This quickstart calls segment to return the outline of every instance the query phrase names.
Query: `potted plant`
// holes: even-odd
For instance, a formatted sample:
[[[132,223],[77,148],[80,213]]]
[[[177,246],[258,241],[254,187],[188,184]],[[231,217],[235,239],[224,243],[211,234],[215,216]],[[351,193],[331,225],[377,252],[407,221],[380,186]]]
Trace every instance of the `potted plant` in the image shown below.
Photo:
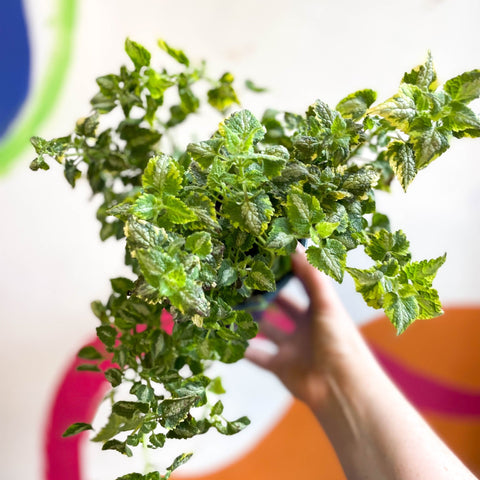
[[[376,92],[366,89],[347,96],[333,109],[318,99],[303,115],[268,109],[260,120],[247,110],[238,110],[222,120],[210,138],[179,148],[171,135],[188,127],[188,119],[200,109],[200,88],[210,105],[224,114],[239,101],[230,72],[213,81],[207,75],[205,65],[193,68],[185,54],[160,40],[158,45],[179,63],[180,70],[174,73],[151,67],[151,53],[129,38],[124,46],[133,66],[96,79],[100,91],[92,98],[92,114],[78,121],[74,133],[48,141],[34,136],[31,141],[38,155],[31,165],[32,170],[48,169],[47,156],[63,164],[66,180],[74,187],[79,177],[86,177],[93,192],[104,199],[96,215],[101,224],[100,238],[126,239],[125,262],[132,268],[132,278],[112,278],[112,293],[107,302],[93,301],[92,310],[101,322],[96,331],[105,348],[101,353],[89,345],[78,353],[86,362],[83,369],[100,371],[99,362],[108,356],[114,365],[102,372],[115,390],[121,383],[130,385],[130,398],[114,400],[108,422],[92,439],[103,442],[103,449],[113,449],[129,456],[140,442],[151,448],[161,448],[168,438],[188,438],[214,428],[226,435],[237,433],[250,422],[244,417],[231,422],[222,416],[223,404],[217,397],[223,390],[220,379],[209,379],[204,372],[210,361],[234,362],[242,358],[249,341],[258,331],[247,302],[253,295],[276,291],[278,282],[290,272],[290,256],[299,240],[312,239],[306,251],[309,262],[341,283],[346,271],[369,306],[383,309],[399,334],[416,319],[433,318],[443,312],[432,282],[445,257],[412,262],[408,239],[402,231],[391,232],[387,216],[376,211],[375,190],[388,190],[395,176],[405,190],[419,172],[447,149],[452,138],[480,136],[480,120],[467,104],[480,95],[480,70],[474,70],[448,80],[440,90],[430,54],[424,64],[405,74],[397,94],[375,106]],[[125,475],[123,480],[168,478],[173,470],[189,458],[187,453],[175,459],[162,478],[159,472]],[[347,266],[347,252],[360,247],[372,261],[370,269]],[[69,427],[65,436],[91,429],[91,424],[80,422]],[[159,318],[166,313],[173,318],[173,330],[167,333]],[[249,81],[249,89],[261,90]]]

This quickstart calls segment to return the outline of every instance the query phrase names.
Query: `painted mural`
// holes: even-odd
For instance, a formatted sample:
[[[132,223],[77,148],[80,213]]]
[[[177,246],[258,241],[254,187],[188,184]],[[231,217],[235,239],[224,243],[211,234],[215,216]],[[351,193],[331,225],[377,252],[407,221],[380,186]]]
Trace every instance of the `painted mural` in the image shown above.
[[[128,460],[113,452],[100,452],[84,435],[64,440],[59,435],[71,421],[102,421],[101,402],[107,386],[102,375],[76,371],[76,352],[86,342],[96,342],[90,335],[96,325],[88,304],[108,291],[107,279],[122,272],[121,247],[99,241],[92,202],[85,188],[73,193],[55,170],[33,174],[27,167],[33,155],[28,139],[33,135],[58,136],[71,130],[76,118],[87,113],[95,77],[112,71],[125,61],[122,42],[127,35],[151,47],[160,36],[192,53],[198,59],[207,58],[215,71],[234,70],[240,78],[254,78],[272,90],[260,98],[246,98],[249,108],[261,110],[271,103],[299,111],[320,95],[330,103],[359,88],[371,87],[386,95],[395,90],[401,74],[431,49],[445,78],[480,65],[480,41],[476,32],[480,8],[478,0],[406,0],[400,9],[381,0],[321,2],[315,0],[267,1],[184,0],[176,2],[145,0],[134,4],[126,0],[3,0],[0,8],[0,200],[3,216],[0,239],[0,320],[2,327],[0,359],[4,368],[4,386],[0,399],[2,425],[0,477],[7,479],[28,478],[35,480],[90,480],[112,478],[143,467],[145,459]],[[419,178],[406,200],[400,190],[387,199],[378,199],[393,218],[406,227],[419,256],[433,257],[448,251],[448,262],[437,286],[446,306],[446,315],[437,321],[419,323],[398,340],[386,322],[359,300],[350,284],[338,291],[387,372],[428,420],[475,473],[480,474],[480,309],[480,292],[476,284],[480,263],[478,254],[480,185],[479,145],[472,142],[455,148],[433,167],[429,178]],[[344,479],[342,471],[325,436],[305,407],[291,398],[277,380],[244,361],[234,366],[213,366],[224,377],[229,393],[224,401],[232,416],[247,414],[253,425],[233,439],[211,435],[188,446],[198,454],[173,476],[179,480],[268,479],[306,478]],[[281,312],[272,308],[266,314],[268,320],[288,328],[290,320]],[[173,446],[168,459],[150,457],[149,461],[160,468],[176,453]],[[452,45],[451,38],[461,39],[461,50]]]

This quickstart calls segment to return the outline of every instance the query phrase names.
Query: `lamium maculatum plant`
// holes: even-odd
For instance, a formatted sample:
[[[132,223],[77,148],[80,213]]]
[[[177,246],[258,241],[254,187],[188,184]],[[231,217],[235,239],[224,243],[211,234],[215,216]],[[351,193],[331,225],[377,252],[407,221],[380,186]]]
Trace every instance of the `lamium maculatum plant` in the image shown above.
[[[172,139],[187,126],[185,121],[200,111],[201,98],[225,116],[232,107],[240,107],[233,75],[227,72],[216,81],[208,77],[204,63],[194,68],[184,53],[159,40],[158,45],[180,65],[175,74],[152,66],[150,52],[129,38],[124,46],[133,65],[97,79],[99,91],[91,100],[92,112],[77,122],[74,133],[48,141],[36,136],[31,139],[37,155],[30,168],[48,170],[48,157],[63,165],[66,179],[73,187],[81,176],[89,182],[92,193],[104,199],[97,213],[101,238],[126,239],[125,262],[131,267],[132,277],[111,279],[112,292],[107,302],[93,301],[92,308],[100,323],[96,331],[105,348],[101,351],[87,345],[78,353],[86,362],[80,369],[100,371],[100,362],[108,357],[112,365],[102,372],[113,387],[111,412],[107,424],[92,437],[106,448],[131,456],[133,447],[141,443],[154,449],[163,447],[168,438],[189,438],[213,428],[226,435],[237,433],[250,422],[244,417],[232,421],[225,418],[219,394],[224,392],[219,378],[210,379],[204,371],[211,361],[234,362],[242,358],[249,341],[258,331],[247,302],[254,295],[277,290],[277,282],[290,272],[290,256],[299,240],[310,239],[306,254],[310,263],[341,283],[346,271],[369,306],[383,310],[399,334],[415,320],[436,317],[443,311],[432,282],[445,257],[412,262],[408,239],[402,231],[390,231],[388,216],[376,211],[375,190],[387,190],[396,176],[405,191],[418,172],[448,149],[452,138],[480,137],[480,119],[467,105],[480,95],[480,70],[471,71],[450,79],[439,89],[430,53],[425,63],[404,75],[397,94],[376,105],[376,93],[368,88],[347,96],[333,109],[318,99],[303,115],[269,109],[258,119],[249,110],[238,109],[222,120],[210,138],[181,147]],[[120,478],[153,480],[167,477],[191,455],[178,456],[164,473],[129,474]],[[361,247],[371,260],[371,268],[361,269],[347,263],[347,252]],[[78,422],[65,431],[65,436],[93,428],[89,423]],[[173,330],[167,333],[161,320],[163,314],[173,318]],[[115,392],[122,385],[129,385],[129,398],[118,398]],[[249,81],[247,87],[255,91],[262,90]]]

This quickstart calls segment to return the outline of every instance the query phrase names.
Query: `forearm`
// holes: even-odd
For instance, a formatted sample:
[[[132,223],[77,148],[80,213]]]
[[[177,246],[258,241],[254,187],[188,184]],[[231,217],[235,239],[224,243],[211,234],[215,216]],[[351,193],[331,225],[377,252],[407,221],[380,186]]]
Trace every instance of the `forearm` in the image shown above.
[[[314,411],[335,449],[346,475],[349,480],[381,479],[396,480],[430,479],[441,480],[471,480],[476,479],[437,436],[386,376],[373,358],[363,353],[341,373],[335,372],[327,377],[328,394],[325,402]]]

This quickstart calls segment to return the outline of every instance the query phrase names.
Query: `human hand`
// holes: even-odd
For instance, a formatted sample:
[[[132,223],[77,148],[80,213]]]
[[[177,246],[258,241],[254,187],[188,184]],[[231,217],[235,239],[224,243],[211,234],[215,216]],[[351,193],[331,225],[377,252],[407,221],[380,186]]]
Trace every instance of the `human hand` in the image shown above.
[[[308,308],[301,308],[281,293],[275,302],[295,322],[295,331],[291,333],[282,332],[271,324],[263,321],[259,330],[277,345],[277,352],[273,354],[250,345],[245,358],[277,375],[294,396],[306,403],[315,412],[321,410],[328,399],[332,386],[341,382],[342,378],[349,374],[355,362],[362,357],[368,358],[370,354],[359,333],[340,301],[328,277],[309,264],[306,258],[304,248],[300,246],[292,257],[293,271],[302,283],[310,300]]]

